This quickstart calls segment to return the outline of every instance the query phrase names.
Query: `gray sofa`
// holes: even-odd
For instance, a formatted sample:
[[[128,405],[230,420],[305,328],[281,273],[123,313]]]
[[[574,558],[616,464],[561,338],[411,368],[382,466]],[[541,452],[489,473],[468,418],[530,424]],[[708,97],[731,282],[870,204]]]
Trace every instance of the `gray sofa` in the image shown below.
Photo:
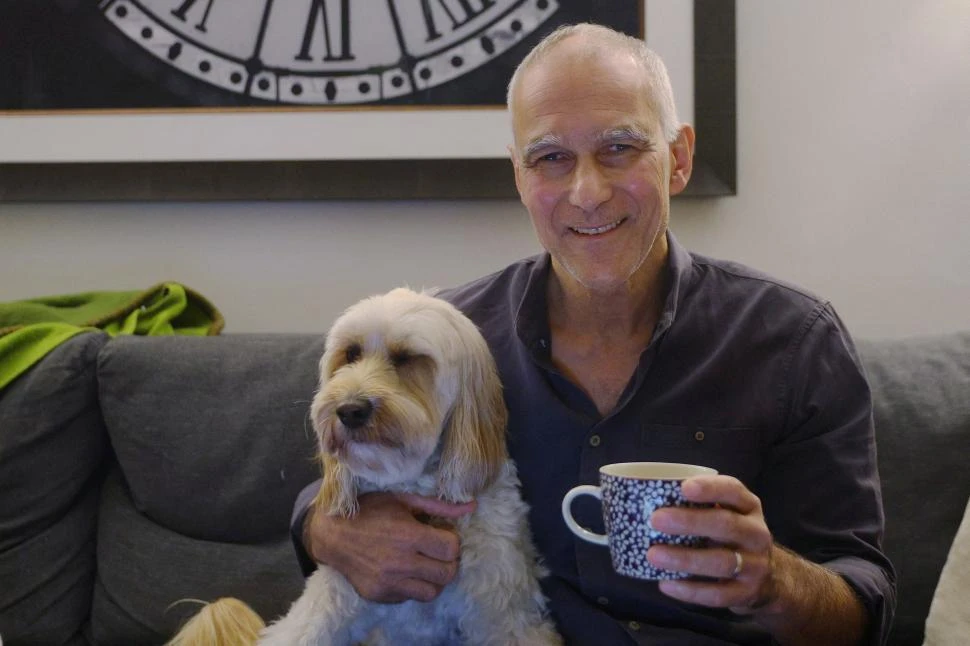
[[[303,587],[287,534],[291,505],[298,491],[315,476],[314,443],[306,417],[323,340],[309,335],[229,335],[218,337],[116,337],[87,332],[65,343],[0,393],[0,633],[4,644],[150,644],[163,642],[196,607],[182,599],[239,596],[267,617],[282,613]],[[970,472],[965,458],[970,447],[970,333],[916,339],[858,343],[873,384],[879,455],[887,519],[886,548],[899,570],[899,603],[891,644],[921,644],[923,627],[938,577],[970,494]]]

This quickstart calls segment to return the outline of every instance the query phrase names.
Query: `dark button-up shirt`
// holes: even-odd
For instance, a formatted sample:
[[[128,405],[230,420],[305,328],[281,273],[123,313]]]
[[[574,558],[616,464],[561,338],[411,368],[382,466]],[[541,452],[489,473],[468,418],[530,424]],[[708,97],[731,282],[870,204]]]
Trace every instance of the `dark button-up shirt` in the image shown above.
[[[895,603],[894,571],[880,549],[883,521],[869,387],[850,337],[829,303],[744,266],[689,253],[668,233],[667,298],[652,338],[614,411],[601,417],[591,399],[558,371],[551,361],[546,291],[551,259],[544,255],[520,261],[499,272],[440,294],[467,314],[480,327],[498,363],[509,411],[509,450],[517,464],[536,544],[551,574],[542,584],[557,623],[568,644],[772,644],[769,634],[755,622],[722,609],[710,609],[682,603],[660,593],[656,583],[619,576],[612,569],[607,548],[585,542],[572,535],[560,515],[563,494],[580,483],[597,484],[600,466],[623,461],[662,461],[701,464],[736,477],[761,498],[768,526],[777,542],[841,574],[862,600],[870,616],[870,644],[885,640]],[[579,524],[603,533],[602,513],[595,500],[583,496],[572,505]],[[297,504],[295,519],[299,524],[309,500],[309,490]]]

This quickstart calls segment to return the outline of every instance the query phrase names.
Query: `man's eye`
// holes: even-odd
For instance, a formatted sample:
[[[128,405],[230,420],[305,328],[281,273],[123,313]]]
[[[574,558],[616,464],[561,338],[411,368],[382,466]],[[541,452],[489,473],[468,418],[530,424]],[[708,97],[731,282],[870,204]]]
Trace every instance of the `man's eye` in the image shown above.
[[[560,152],[551,152],[534,158],[530,165],[533,166],[543,164],[550,164],[564,161],[566,159],[566,155]]]
[[[345,360],[347,364],[351,364],[357,362],[361,358],[362,352],[361,348],[358,344],[354,344],[347,347],[345,351]]]
[[[623,153],[632,150],[634,147],[628,144],[618,143],[613,143],[608,148],[609,152],[614,153]]]

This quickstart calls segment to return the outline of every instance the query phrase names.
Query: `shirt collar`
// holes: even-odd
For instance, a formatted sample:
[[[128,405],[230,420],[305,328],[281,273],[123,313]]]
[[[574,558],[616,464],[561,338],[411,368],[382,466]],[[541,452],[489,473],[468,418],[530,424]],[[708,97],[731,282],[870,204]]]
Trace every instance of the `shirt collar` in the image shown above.
[[[688,250],[678,242],[672,232],[668,228],[667,235],[668,248],[667,271],[668,282],[665,303],[654,332],[654,338],[656,338],[667,330],[675,320],[679,305],[683,300],[691,284],[693,275],[693,260]]]

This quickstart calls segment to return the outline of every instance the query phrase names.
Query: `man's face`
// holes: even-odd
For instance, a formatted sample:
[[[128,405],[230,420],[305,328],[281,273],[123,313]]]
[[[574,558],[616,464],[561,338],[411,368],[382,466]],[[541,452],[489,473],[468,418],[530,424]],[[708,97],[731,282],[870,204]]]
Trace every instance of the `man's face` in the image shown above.
[[[515,142],[512,152],[516,181],[522,202],[529,212],[540,243],[551,253],[556,271],[562,270],[588,289],[608,292],[624,286],[652,254],[661,261],[666,253],[665,235],[671,193],[682,191],[690,172],[678,173],[674,147],[664,141],[659,119],[651,103],[640,66],[631,55],[621,52],[583,53],[571,39],[560,44],[522,76],[512,108]],[[672,159],[676,169],[672,180]]]

